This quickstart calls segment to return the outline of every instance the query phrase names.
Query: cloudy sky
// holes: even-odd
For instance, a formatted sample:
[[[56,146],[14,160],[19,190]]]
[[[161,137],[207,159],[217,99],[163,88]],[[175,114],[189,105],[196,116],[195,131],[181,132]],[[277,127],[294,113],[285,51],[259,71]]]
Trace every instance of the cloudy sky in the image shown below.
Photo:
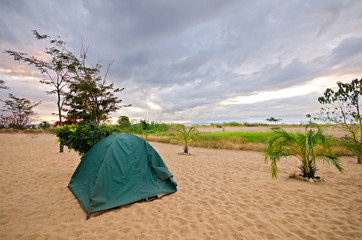
[[[36,109],[41,119],[51,121],[57,119],[50,114],[56,111],[55,96],[47,95],[45,86],[39,83],[40,76],[36,69],[16,62],[2,51],[9,49],[28,53],[40,57],[47,44],[34,38],[31,31],[37,29],[39,33],[62,37],[72,51],[79,53],[82,38],[84,44],[89,46],[89,65],[99,63],[105,66],[114,61],[107,80],[126,89],[119,95],[125,105],[131,103],[133,107],[120,109],[113,117],[126,115],[133,119],[148,119],[154,121],[191,123],[236,121],[261,122],[272,116],[290,122],[306,121],[305,114],[318,112],[321,107],[317,100],[327,87],[335,88],[337,81],[349,82],[353,79],[362,77],[362,1],[358,0],[225,0],[185,0],[181,1],[163,0],[58,0],[0,0],[0,79],[4,80],[15,96],[43,102]],[[1,90],[0,98],[5,99],[10,91]]]

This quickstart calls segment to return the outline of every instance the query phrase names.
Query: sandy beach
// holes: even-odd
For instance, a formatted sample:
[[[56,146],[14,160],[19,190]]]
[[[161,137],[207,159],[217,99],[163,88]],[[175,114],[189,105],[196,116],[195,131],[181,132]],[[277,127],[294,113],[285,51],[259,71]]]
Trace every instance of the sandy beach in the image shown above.
[[[327,182],[310,183],[288,178],[289,174],[298,170],[299,161],[292,158],[279,162],[279,179],[272,179],[268,165],[264,163],[264,154],[259,152],[190,148],[191,156],[176,154],[182,151],[182,146],[150,142],[162,157],[178,184],[178,189],[176,193],[151,202],[136,203],[115,209],[93,217],[86,221],[86,215],[73,195],[67,187],[69,180],[80,160],[79,154],[72,152],[59,153],[55,135],[49,134],[17,134],[2,133],[0,137],[0,239],[140,239],[322,239],[362,239],[362,165],[358,165],[354,157],[341,157],[345,172],[340,174],[334,167],[319,162],[317,175],[327,178]]]

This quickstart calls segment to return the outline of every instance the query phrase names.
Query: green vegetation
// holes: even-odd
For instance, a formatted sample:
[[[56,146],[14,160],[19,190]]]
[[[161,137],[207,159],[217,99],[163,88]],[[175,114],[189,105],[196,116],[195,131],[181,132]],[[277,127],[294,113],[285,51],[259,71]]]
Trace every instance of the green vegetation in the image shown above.
[[[234,122],[231,122],[227,123],[223,123],[224,126],[232,127],[243,126],[243,124],[242,123]]]
[[[90,68],[85,66],[86,58],[86,53],[85,52],[81,54],[82,57],[76,63],[77,71],[77,75],[70,80],[68,84],[69,91],[65,95],[65,105],[68,107],[67,112],[67,117],[71,119],[82,120],[87,122],[91,121],[98,125],[102,124],[108,119],[110,114],[123,107],[128,107],[131,105],[119,105],[123,101],[115,95],[125,89],[115,88],[113,83],[107,84],[106,78],[110,65],[104,77],[100,77],[101,68],[102,66],[97,64],[95,68]]]
[[[199,141],[191,145],[193,145],[201,147],[222,149],[239,150],[263,151],[265,147],[267,141],[272,137],[273,133],[271,132],[218,132],[216,133],[201,133],[199,137]]]
[[[112,134],[123,132],[131,133],[145,136],[150,133],[165,132],[170,125],[154,122],[149,123],[147,120],[143,120],[137,124],[124,125],[122,121],[122,124],[116,125],[99,125],[91,121],[89,122],[83,121],[77,124],[59,126],[55,128],[55,133],[58,138],[58,141],[62,143],[63,145],[68,147],[68,149],[72,149],[79,153],[82,156],[88,152],[97,142],[106,137]]]
[[[120,126],[122,128],[129,128],[131,125],[129,118],[130,117],[124,116],[120,116],[117,121],[117,122]]]
[[[341,140],[340,146],[345,148],[352,152],[357,158],[357,163],[362,164],[362,112],[360,97],[362,94],[362,79],[355,79],[350,83],[345,83],[337,82],[338,87],[337,91],[327,88],[323,96],[318,98],[319,103],[328,106],[321,109],[319,116],[313,118],[316,119],[321,120],[327,123],[331,123],[342,130],[349,136],[342,141]],[[307,117],[311,117],[308,113]]]
[[[116,125],[104,125],[100,126],[92,122],[81,122],[75,125],[70,125],[60,126],[55,129],[55,133],[59,140],[63,145],[68,147],[68,149],[72,149],[79,153],[79,154],[83,156],[98,142],[104,138],[112,134],[119,132],[119,130]]]
[[[200,141],[218,140],[225,139],[230,139],[235,137],[242,138],[244,142],[263,143],[273,136],[273,132],[218,132],[216,133],[204,133],[200,134]]]
[[[96,127],[94,123],[87,123],[83,120],[76,125],[76,121],[69,121],[70,125],[62,127],[54,127],[45,122],[36,127],[35,125],[31,125],[26,126],[28,132],[55,132],[59,142],[64,142],[69,149],[73,149],[82,155],[94,145],[99,140],[111,134],[122,132],[135,134],[149,141],[159,142],[173,144],[183,143],[183,134],[180,125],[174,125],[145,120],[132,124],[127,116],[119,117],[117,125],[101,125]],[[220,128],[219,132],[207,132],[199,133],[196,141],[189,141],[187,144],[187,152],[190,146],[197,147],[237,150],[265,151],[268,141],[276,135],[272,130],[263,132],[247,132],[247,129],[242,132],[223,132]],[[349,151],[343,149],[340,145],[331,147],[334,154],[339,156],[346,155],[350,155]],[[17,130],[3,129],[2,132],[13,132]],[[183,126],[186,134],[191,127],[187,127]],[[294,137],[297,133],[288,133]],[[90,131],[89,136],[84,133]],[[211,131],[216,130],[209,126]],[[209,128],[203,128],[205,132]],[[341,139],[334,139],[341,142]]]
[[[132,124],[128,122],[118,121],[119,125],[116,127],[120,130],[118,131],[141,135],[146,137],[150,134],[163,134],[167,133],[167,132],[170,127],[171,126],[164,123],[160,123],[152,121],[150,122],[147,120],[141,120],[140,122],[136,124]]]
[[[58,137],[59,141],[64,141],[69,148],[77,151],[81,154],[83,154],[82,149],[81,151],[77,150],[78,148],[83,149],[78,146],[74,147],[71,142],[67,142],[70,138],[79,139],[74,141],[78,144],[81,144],[86,141],[84,149],[89,149],[97,141],[93,139],[100,139],[111,134],[122,132],[125,132],[135,134],[149,141],[175,144],[182,143],[185,147],[184,140],[191,128],[195,130],[195,127],[186,127],[182,125],[173,125],[145,120],[142,120],[138,123],[134,124],[130,123],[128,118],[124,116],[119,118],[118,125],[103,125],[96,127],[90,124],[89,128],[84,127],[84,122],[79,123],[81,134],[86,129],[92,129],[89,137],[94,140],[89,140],[87,136],[77,136],[78,132],[78,125],[59,127],[55,129],[56,134]],[[263,132],[235,132],[197,133],[191,130],[195,135],[192,139],[187,142],[187,153],[190,146],[198,147],[222,149],[239,150],[265,151],[267,145],[269,140],[275,137],[275,132],[271,131]],[[341,147],[333,146],[333,153],[340,155],[345,155],[349,152],[344,151]],[[291,136],[297,136],[297,133],[287,133]]]
[[[199,132],[195,127],[191,127],[187,130],[185,126],[183,125],[179,125],[177,128],[176,136],[176,140],[179,142],[182,142],[184,146],[184,153],[187,154],[189,153],[188,150],[189,143],[193,141],[197,141],[198,140]]]
[[[252,127],[265,126],[269,126],[268,124],[262,123],[251,123],[245,122],[241,123],[237,122],[225,122],[223,123],[212,123],[209,125],[195,125],[195,127],[215,127],[219,128],[226,127]]]
[[[285,158],[289,156],[296,156],[301,162],[300,168],[304,177],[315,179],[315,172],[317,171],[316,164],[316,160],[322,160],[323,162],[330,163],[336,167],[340,171],[344,171],[338,159],[333,153],[331,149],[332,145],[332,140],[324,134],[322,129],[316,124],[310,124],[305,126],[305,132],[301,133],[291,134],[280,128],[274,128],[273,130],[275,134],[273,138],[270,139],[268,146],[265,152],[265,160],[267,163],[270,158],[271,165],[272,177],[276,179],[278,170],[277,163],[281,158]],[[311,127],[312,127],[318,128],[316,133]]]
[[[52,128],[51,127],[51,126],[47,121],[43,121],[39,124],[39,128],[43,130],[48,129]]]
[[[251,123],[245,122],[241,125],[247,127],[251,127],[266,126],[270,126],[268,124],[262,123]]]

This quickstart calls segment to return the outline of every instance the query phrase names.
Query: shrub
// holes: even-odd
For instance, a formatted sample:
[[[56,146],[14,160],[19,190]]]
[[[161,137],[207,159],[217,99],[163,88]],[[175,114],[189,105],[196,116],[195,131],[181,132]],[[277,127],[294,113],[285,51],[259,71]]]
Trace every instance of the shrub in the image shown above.
[[[225,123],[222,125],[226,126],[233,127],[238,127],[243,125],[243,124],[236,122],[230,122],[229,123]]]
[[[129,118],[130,117],[124,116],[122,116],[118,118],[117,122],[122,129],[128,129],[131,125]]]
[[[267,163],[270,159],[271,170],[273,178],[276,178],[278,170],[277,163],[281,158],[285,158],[289,156],[295,156],[300,160],[301,164],[299,168],[302,172],[302,176],[314,179],[316,170],[316,160],[320,160],[326,163],[330,163],[342,172],[343,168],[340,163],[339,159],[335,156],[331,150],[332,145],[332,141],[328,136],[324,134],[323,130],[319,125],[312,123],[305,126],[305,132],[301,133],[291,134],[280,128],[272,128],[275,134],[273,138],[269,140],[268,146],[265,152],[265,160]],[[315,127],[317,128],[317,132],[310,128]]]
[[[141,120],[140,123],[131,125],[128,129],[128,133],[129,132],[137,134],[148,134],[153,133],[166,132],[169,128],[170,126],[166,124],[162,123],[154,122],[155,121],[150,122],[147,120]]]
[[[52,126],[46,121],[43,121],[43,122],[39,124],[39,128],[43,130],[48,129]]]
[[[145,120],[137,124],[130,124],[127,128],[124,124],[112,125],[97,125],[91,122],[87,122],[83,121],[75,125],[68,125],[60,126],[56,127],[55,132],[59,142],[68,147],[68,149],[73,149],[81,155],[85,155],[95,144],[104,138],[112,134],[123,132],[126,132],[136,134],[141,134],[146,136],[150,133],[157,133],[167,131],[169,125],[161,123],[153,122],[150,123]]]
[[[100,126],[93,123],[87,122],[81,122],[76,125],[67,125],[59,127],[59,126],[55,129],[55,133],[58,138],[59,142],[68,147],[68,149],[72,149],[79,153],[79,154],[83,156],[98,142],[104,138],[112,134],[120,132],[119,127],[111,125],[102,125]]]
[[[184,153],[187,154],[189,153],[188,150],[189,143],[196,140],[198,141],[199,133],[199,132],[195,127],[191,127],[187,130],[185,126],[183,125],[179,125],[177,129],[176,138],[176,139],[178,142],[182,142],[184,145]]]

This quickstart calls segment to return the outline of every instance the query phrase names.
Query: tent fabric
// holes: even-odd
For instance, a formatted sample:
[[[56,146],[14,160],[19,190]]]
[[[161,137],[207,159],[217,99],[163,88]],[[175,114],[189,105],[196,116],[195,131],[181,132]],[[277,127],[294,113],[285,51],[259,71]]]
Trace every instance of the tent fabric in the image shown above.
[[[134,135],[126,133],[119,133],[107,137],[98,142],[83,158],[74,173],[68,186],[77,199],[84,210],[89,214],[95,212],[113,208],[127,204],[147,199],[158,195],[173,193],[177,191],[177,184],[174,180],[172,175],[160,156],[152,146],[142,139]]]

